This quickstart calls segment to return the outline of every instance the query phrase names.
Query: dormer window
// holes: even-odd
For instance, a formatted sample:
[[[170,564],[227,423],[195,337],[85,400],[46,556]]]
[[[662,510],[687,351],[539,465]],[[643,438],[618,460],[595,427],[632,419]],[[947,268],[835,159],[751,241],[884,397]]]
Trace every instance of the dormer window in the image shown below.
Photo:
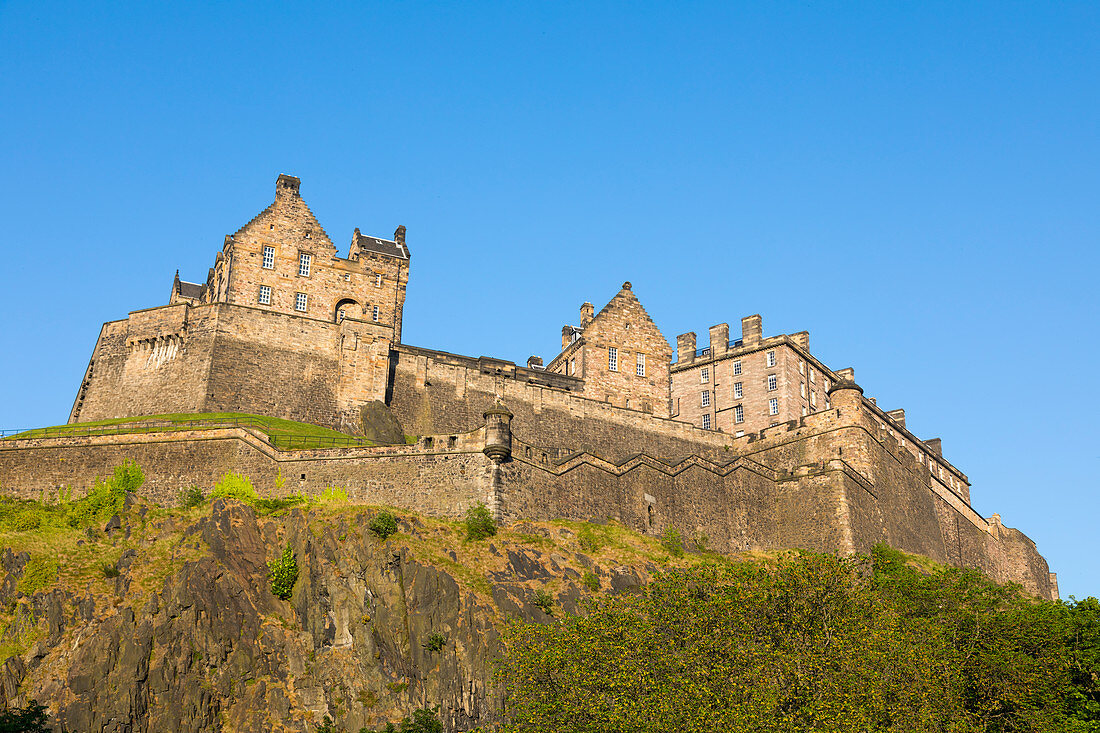
[[[299,262],[299,276],[306,277],[310,276],[311,260],[311,255],[307,253],[300,253]]]

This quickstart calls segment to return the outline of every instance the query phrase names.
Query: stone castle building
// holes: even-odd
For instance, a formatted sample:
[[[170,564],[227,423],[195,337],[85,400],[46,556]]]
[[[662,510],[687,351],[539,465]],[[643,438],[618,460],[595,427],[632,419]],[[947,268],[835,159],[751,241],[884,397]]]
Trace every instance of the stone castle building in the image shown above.
[[[380,410],[416,442],[280,451],[260,431],[233,424],[109,435],[83,434],[0,441],[0,485],[32,497],[66,486],[80,489],[127,457],[142,463],[152,495],[168,503],[185,486],[210,484],[226,470],[243,471],[271,492],[277,476],[292,477],[291,490],[315,491],[338,484],[358,501],[401,506],[445,516],[461,516],[472,503],[483,502],[501,519],[615,519],[641,532],[659,533],[673,526],[689,537],[706,534],[714,548],[728,551],[793,547],[862,552],[880,541],[954,565],[980,567],[998,580],[1018,582],[1034,595],[1057,597],[1057,582],[1029,538],[972,508],[968,477],[943,457],[939,440],[921,440],[906,429],[903,410],[884,411],[855,384],[852,368],[833,370],[810,354],[808,333],[764,337],[759,314],[742,318],[740,337],[731,340],[727,323],[713,326],[702,349],[694,332],[677,336],[676,355],[627,282],[601,311],[583,303],[578,324],[563,327],[560,353],[546,364],[532,356],[524,367],[499,358],[460,356],[401,343],[402,317],[411,256],[401,226],[391,239],[354,234],[344,258],[301,197],[298,178],[280,175],[274,202],[226,240],[203,284],[174,280],[167,305],[131,312],[126,319],[104,323],[72,408],[69,423],[173,413],[249,413],[313,423],[369,437]]]

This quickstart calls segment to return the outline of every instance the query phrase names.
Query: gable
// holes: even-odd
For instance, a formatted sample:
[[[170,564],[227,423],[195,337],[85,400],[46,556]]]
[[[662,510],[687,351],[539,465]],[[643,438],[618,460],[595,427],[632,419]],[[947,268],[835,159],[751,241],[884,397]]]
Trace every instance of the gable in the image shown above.
[[[640,352],[659,357],[665,362],[670,361],[673,351],[668,342],[633,292],[631,284],[627,281],[618,293],[593,319],[584,329],[584,339],[588,345],[597,347],[611,345],[630,352]]]
[[[318,252],[335,253],[337,249],[313,213],[296,190],[277,188],[275,201],[237,231],[232,238],[237,241],[257,241]]]

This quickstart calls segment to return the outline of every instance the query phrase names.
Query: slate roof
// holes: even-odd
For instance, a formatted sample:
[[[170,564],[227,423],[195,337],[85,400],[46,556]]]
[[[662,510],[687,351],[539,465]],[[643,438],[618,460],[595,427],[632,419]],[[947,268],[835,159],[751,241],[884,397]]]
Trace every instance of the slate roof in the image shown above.
[[[361,249],[400,258],[409,259],[409,253],[407,248],[392,240],[387,240],[375,237],[357,234],[357,243]]]
[[[178,291],[182,298],[196,298],[200,297],[202,291],[203,285],[199,284],[182,281],[179,281],[179,286]]]

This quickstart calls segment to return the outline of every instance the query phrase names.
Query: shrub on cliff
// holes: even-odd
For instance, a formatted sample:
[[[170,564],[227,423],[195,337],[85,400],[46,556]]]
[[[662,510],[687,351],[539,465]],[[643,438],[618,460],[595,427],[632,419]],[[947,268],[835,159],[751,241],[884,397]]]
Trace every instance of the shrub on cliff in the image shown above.
[[[68,503],[64,506],[68,524],[73,527],[85,527],[106,522],[111,517],[123,511],[127,493],[137,491],[144,482],[144,475],[137,463],[127,460],[121,465],[115,467],[112,476],[105,481],[97,479],[93,488],[84,498]]]
[[[386,727],[375,731],[365,728],[361,728],[359,733],[443,733],[443,726],[437,715],[439,707],[424,708],[414,711],[411,719],[407,717],[397,726],[389,722]]]
[[[467,539],[474,540],[482,539],[496,535],[496,528],[495,523],[491,514],[484,504],[479,503],[469,509],[465,519],[465,523]]]
[[[636,593],[596,596],[583,615],[564,614],[556,624],[515,622],[504,630],[500,676],[505,691],[506,733],[564,732],[583,733],[639,729],[693,733],[752,730],[761,733],[826,730],[836,733],[947,731],[958,733],[1095,731],[1100,720],[1100,606],[1095,599],[1071,604],[1046,602],[1022,596],[1017,587],[997,585],[974,570],[920,567],[898,553],[877,548],[873,558],[794,553],[772,562],[715,563],[668,571]]]
[[[234,499],[253,506],[259,498],[249,477],[230,471],[225,474],[219,479],[210,495],[210,498],[227,498]]]
[[[0,733],[48,733],[51,729],[48,725],[48,717],[46,708],[35,700],[31,700],[24,708],[11,708],[0,712]]]
[[[396,518],[390,511],[383,511],[372,517],[368,525],[368,529],[382,540],[384,540],[398,531],[398,527]]]
[[[295,556],[289,544],[284,548],[280,557],[274,560],[268,561],[268,575],[273,595],[285,601],[291,597],[294,585],[298,577],[299,571]]]

